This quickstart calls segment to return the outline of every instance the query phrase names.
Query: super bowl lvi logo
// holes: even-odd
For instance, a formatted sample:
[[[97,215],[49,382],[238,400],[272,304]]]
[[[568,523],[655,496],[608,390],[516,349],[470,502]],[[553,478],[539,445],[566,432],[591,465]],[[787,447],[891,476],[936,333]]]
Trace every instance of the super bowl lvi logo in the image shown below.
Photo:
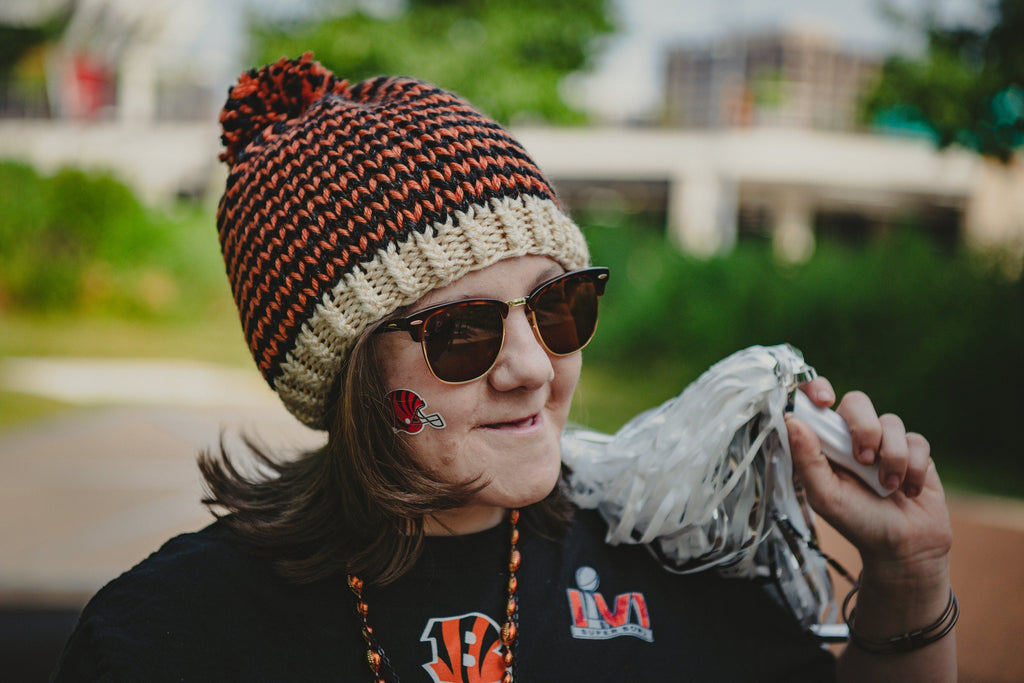
[[[639,592],[627,592],[618,594],[610,603],[598,589],[601,581],[596,570],[588,566],[581,566],[574,572],[578,589],[566,589],[572,619],[571,632],[573,638],[587,640],[604,640],[624,636],[632,636],[650,642],[654,640],[647,605],[643,594]]]

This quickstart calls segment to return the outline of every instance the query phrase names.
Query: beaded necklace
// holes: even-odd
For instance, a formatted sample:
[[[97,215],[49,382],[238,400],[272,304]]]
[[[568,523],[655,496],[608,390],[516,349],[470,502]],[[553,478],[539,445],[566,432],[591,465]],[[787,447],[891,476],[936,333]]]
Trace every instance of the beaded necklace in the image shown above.
[[[517,575],[521,562],[521,555],[518,549],[519,532],[517,527],[519,519],[519,510],[513,509],[510,513],[510,547],[508,567],[509,575],[507,586],[506,619],[501,629],[502,656],[505,668],[501,683],[515,683],[515,655],[518,631],[518,586]],[[375,683],[387,683],[382,673],[382,668],[386,668],[395,683],[398,683],[398,677],[382,648],[375,640],[373,630],[368,620],[369,606],[363,597],[364,581],[353,574],[347,574],[348,585],[356,600],[356,610],[362,622],[362,635],[367,648],[366,657]]]

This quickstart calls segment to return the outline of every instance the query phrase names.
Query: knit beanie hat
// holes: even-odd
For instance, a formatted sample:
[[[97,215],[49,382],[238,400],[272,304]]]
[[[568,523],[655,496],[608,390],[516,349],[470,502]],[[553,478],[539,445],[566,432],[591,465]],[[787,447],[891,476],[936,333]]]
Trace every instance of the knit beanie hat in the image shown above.
[[[379,77],[350,85],[305,55],[241,74],[221,114],[223,155],[230,170],[216,220],[228,276],[246,339],[260,371],[291,413],[311,428],[326,428],[328,394],[357,337],[371,324],[468,273],[509,257],[531,254],[549,256],[569,271],[586,266],[589,255],[581,232],[559,205],[550,185],[520,145],[508,133],[456,95],[412,79]]]

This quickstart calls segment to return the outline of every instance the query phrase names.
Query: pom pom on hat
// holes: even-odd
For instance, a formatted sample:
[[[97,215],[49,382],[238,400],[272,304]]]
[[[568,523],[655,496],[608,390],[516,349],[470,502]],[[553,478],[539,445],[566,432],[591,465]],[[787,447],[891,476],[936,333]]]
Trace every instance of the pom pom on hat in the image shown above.
[[[454,94],[413,79],[380,77],[349,86],[307,55],[297,60],[285,60],[241,75],[221,115],[225,160],[231,168],[216,219],[228,277],[249,347],[262,374],[294,415],[313,428],[326,428],[330,390],[357,338],[371,325],[434,290],[503,259],[530,254],[548,256],[568,270],[584,267],[589,259],[583,235],[558,204],[552,188],[525,151],[506,131]]]
[[[314,60],[310,51],[297,60],[282,59],[271,65],[243,73],[238,82],[229,92],[229,98],[220,115],[222,130],[221,140],[225,148],[219,159],[233,165],[244,148],[267,128],[277,123],[301,116],[309,106],[330,92],[343,93],[348,81],[337,81],[333,74]]]

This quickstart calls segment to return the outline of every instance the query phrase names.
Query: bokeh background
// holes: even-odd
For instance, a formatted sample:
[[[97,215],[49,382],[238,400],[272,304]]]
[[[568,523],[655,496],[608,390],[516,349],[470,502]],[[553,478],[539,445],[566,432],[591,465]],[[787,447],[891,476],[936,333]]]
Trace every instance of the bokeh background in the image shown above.
[[[226,172],[219,164],[217,113],[241,70],[308,51],[336,73],[353,81],[382,73],[410,74],[456,91],[512,129],[549,175],[591,242],[594,262],[614,268],[597,338],[589,349],[572,418],[610,433],[633,415],[674,395],[716,360],[750,344],[793,343],[841,392],[860,388],[928,437],[948,490],[971,523],[1001,530],[993,552],[964,581],[985,582],[977,572],[1016,561],[1008,549],[1024,547],[1024,459],[1018,434],[1024,400],[1024,0],[748,0],[714,4],[656,0],[148,0],[4,0],[0,12],[0,636],[0,680],[43,680],[86,597],[175,532],[197,528],[206,520],[192,458],[222,438],[241,451],[242,431],[284,448],[317,441],[282,412],[249,360],[223,272],[213,217]],[[1011,639],[962,628],[962,680],[1020,680],[1024,664]],[[976,602],[977,623],[993,623],[982,607],[1006,611],[998,591]],[[1017,571],[1000,590],[1015,595],[1024,585]],[[1019,634],[1024,615],[1010,613],[1007,628]]]

